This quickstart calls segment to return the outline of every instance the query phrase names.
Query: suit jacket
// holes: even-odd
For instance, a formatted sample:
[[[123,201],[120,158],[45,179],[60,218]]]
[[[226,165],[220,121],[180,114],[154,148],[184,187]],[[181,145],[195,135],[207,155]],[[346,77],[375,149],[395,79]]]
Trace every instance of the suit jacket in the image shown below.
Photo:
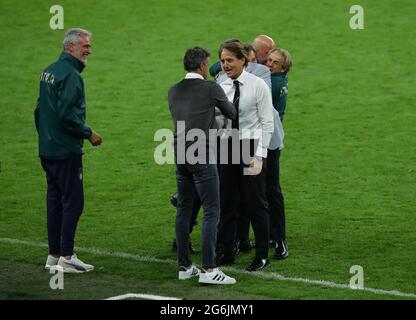
[[[169,108],[171,113],[175,130],[174,137],[175,154],[177,157],[177,161],[183,163],[184,157],[184,152],[192,145],[201,151],[201,156],[205,156],[204,153],[207,152],[206,156],[210,156],[214,147],[211,143],[216,143],[216,141],[209,141],[209,129],[215,129],[215,107],[218,107],[225,116],[235,120],[237,113],[235,107],[227,98],[224,92],[220,86],[214,82],[200,79],[184,79],[170,88],[168,95]],[[188,140],[188,132],[194,129],[202,130],[205,135],[206,139],[194,139]]]

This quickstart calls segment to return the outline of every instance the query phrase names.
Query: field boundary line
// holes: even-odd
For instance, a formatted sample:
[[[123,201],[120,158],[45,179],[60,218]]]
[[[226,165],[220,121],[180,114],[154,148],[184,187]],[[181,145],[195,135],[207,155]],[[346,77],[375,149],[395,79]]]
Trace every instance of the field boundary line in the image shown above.
[[[286,276],[273,272],[250,272],[232,267],[222,267],[223,270],[251,276],[263,279],[294,282],[340,289],[346,289],[356,291],[363,291],[381,295],[389,295],[407,298],[416,298],[416,293],[404,293],[397,290],[388,290],[365,287],[362,289],[352,289],[349,285],[336,283],[331,281],[310,279],[298,277]],[[121,252],[112,251],[96,248],[89,248],[75,247],[76,252],[88,253],[101,256],[111,257],[115,257],[132,260],[140,262],[168,264],[176,266],[176,260],[168,259],[162,259],[150,256],[144,256]],[[0,242],[15,245],[25,245],[34,247],[45,248],[49,246],[45,243],[37,243],[29,241],[9,238],[0,237]]]
[[[111,297],[104,299],[105,300],[123,300],[131,298],[140,298],[150,300],[183,300],[175,297],[168,297],[155,295],[145,294],[131,293],[127,293],[127,294]]]

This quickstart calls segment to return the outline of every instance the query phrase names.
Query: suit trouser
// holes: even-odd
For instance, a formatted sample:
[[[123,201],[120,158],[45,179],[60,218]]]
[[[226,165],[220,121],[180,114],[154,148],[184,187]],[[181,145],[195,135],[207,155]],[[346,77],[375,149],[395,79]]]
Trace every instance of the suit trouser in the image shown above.
[[[176,222],[176,235],[178,258],[178,262],[179,266],[188,266],[192,264],[192,260],[189,250],[189,237],[190,223],[192,212],[194,206],[195,188],[203,207],[202,236],[202,267],[206,269],[215,267],[215,252],[217,237],[217,228],[219,217],[219,183],[217,167],[215,164],[197,164],[193,165],[185,164],[178,164],[176,167],[176,175],[178,195]]]
[[[222,164],[219,166],[220,182],[221,204],[221,211],[219,229],[219,242],[222,247],[224,255],[232,257],[235,244],[238,210],[242,198],[246,207],[245,211],[251,221],[255,237],[256,247],[256,257],[263,259],[268,257],[269,229],[269,221],[268,208],[265,190],[266,176],[265,163],[261,173],[255,176],[243,174],[244,165],[232,164]]]
[[[249,215],[246,211],[246,205],[244,201],[244,199],[242,199],[239,206],[237,224],[237,240],[241,243],[249,243],[250,222]]]
[[[67,158],[60,160],[54,160],[46,159],[41,157],[41,163],[46,175],[47,183],[48,187],[47,192],[47,223],[49,250],[50,254],[65,256],[69,256],[73,255],[74,242],[76,230],[79,218],[82,213],[84,205],[83,180],[82,173],[82,155],[73,154]]]
[[[279,163],[280,155],[281,151],[277,149],[275,150],[268,150],[267,165],[266,192],[267,197],[269,205],[270,227],[270,239],[274,241],[280,241],[286,239],[285,228],[285,216],[284,199],[280,184],[280,178],[279,180],[280,172]]]

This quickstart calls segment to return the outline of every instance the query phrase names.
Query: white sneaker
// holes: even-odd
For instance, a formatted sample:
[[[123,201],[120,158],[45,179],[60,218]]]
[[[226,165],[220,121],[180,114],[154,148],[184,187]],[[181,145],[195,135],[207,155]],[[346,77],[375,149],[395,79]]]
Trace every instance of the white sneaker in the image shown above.
[[[51,255],[48,255],[47,260],[45,265],[45,269],[49,270],[51,268],[55,267],[57,264],[59,260],[59,257],[55,257]]]
[[[188,268],[187,268],[183,266],[180,267],[179,275],[178,276],[179,280],[184,280],[189,279],[192,277],[198,276],[201,272],[201,270],[196,267],[197,266],[192,265]]]
[[[56,266],[57,269],[64,272],[65,273],[81,273],[88,272],[94,270],[94,266],[83,262],[79,259],[77,258],[76,254],[73,254],[70,260],[66,260],[65,258],[61,256]]]
[[[212,272],[201,272],[199,276],[199,283],[214,284],[235,284],[236,280],[233,278],[226,275],[218,268],[214,268]]]

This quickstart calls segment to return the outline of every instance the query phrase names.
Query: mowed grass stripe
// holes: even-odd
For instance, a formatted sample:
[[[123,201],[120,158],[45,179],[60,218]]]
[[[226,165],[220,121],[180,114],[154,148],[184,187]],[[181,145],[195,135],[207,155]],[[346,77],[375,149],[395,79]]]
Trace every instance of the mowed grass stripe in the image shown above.
[[[222,267],[226,271],[248,275],[268,280],[287,281],[303,283],[310,285],[317,285],[332,288],[354,290],[349,285],[336,283],[331,281],[310,279],[297,277],[284,276],[273,272],[256,272],[254,273],[231,267]],[[115,257],[124,259],[128,259],[140,262],[153,263],[159,263],[171,265],[176,265],[177,261],[170,259],[160,259],[155,257],[135,255],[129,253],[108,251],[108,250],[97,248],[87,248],[75,247],[76,251],[80,252],[109,257]],[[412,293],[404,293],[397,290],[387,290],[364,287],[361,291],[371,292],[375,294],[390,295],[408,298],[416,298],[416,294]],[[25,245],[35,247],[46,248],[49,246],[44,243],[37,243],[29,241],[9,238],[0,238],[0,242],[16,245]]]

